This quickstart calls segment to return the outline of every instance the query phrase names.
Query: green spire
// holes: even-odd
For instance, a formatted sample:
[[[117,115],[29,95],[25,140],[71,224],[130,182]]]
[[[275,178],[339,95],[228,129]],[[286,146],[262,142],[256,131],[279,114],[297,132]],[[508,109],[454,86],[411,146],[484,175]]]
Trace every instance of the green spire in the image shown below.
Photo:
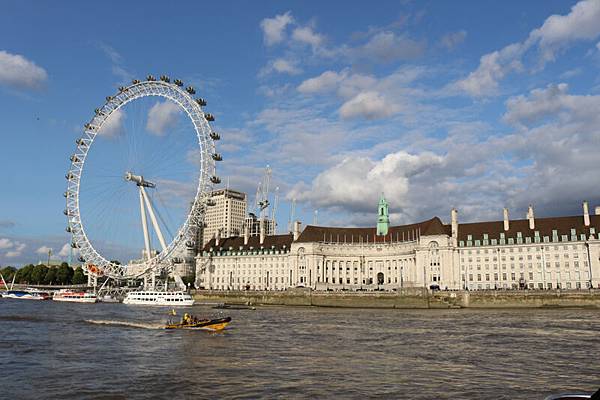
[[[383,192],[382,194],[379,203],[378,209],[377,236],[383,236],[388,234],[389,220],[388,205],[384,197]]]

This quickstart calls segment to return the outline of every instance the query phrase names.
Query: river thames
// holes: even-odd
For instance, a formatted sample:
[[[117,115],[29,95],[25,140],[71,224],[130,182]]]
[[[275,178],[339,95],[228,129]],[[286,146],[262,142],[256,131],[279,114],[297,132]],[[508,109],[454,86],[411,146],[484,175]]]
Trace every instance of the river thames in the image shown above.
[[[581,309],[473,310],[403,310],[261,307],[256,310],[225,310],[234,320],[224,333],[165,331],[159,328],[167,320],[166,309],[107,304],[89,305],[2,299],[0,303],[1,344],[0,353],[0,398],[32,399],[37,398],[134,399],[161,398],[271,398],[500,399],[543,399],[547,394],[575,390],[592,392],[600,385],[600,310]],[[187,308],[197,315],[207,315],[216,312],[206,305]]]

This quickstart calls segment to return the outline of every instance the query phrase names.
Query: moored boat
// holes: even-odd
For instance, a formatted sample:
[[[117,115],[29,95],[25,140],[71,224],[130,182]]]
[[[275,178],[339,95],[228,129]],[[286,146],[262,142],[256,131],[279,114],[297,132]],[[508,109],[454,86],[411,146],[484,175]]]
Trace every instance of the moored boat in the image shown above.
[[[53,297],[54,301],[68,302],[87,303],[96,303],[98,300],[95,294],[82,291],[75,291],[67,289],[63,289],[55,293]]]
[[[34,300],[48,300],[51,298],[49,294],[45,292],[38,291],[20,290],[9,290],[1,294],[3,298],[19,299]]]
[[[167,306],[171,307],[192,306],[194,303],[194,299],[188,294],[181,291],[175,292],[143,291],[136,291],[134,292],[128,292],[123,302],[125,304],[140,305],[144,305]]]
[[[118,298],[110,295],[105,295],[99,298],[100,303],[101,302],[106,303],[119,303],[122,301]]]

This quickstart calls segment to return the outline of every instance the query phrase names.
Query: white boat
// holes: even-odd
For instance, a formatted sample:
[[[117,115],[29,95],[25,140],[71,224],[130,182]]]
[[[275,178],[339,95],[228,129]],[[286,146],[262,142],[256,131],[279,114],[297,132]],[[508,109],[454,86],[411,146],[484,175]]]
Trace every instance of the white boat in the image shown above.
[[[21,299],[34,300],[49,300],[50,298],[49,294],[45,292],[38,291],[20,290],[8,290],[10,291],[3,292],[2,295],[3,298]]]
[[[53,297],[53,301],[71,302],[84,303],[96,303],[98,300],[95,294],[82,291],[74,291],[72,290],[64,289],[55,293]]]
[[[100,298],[99,299],[100,302],[107,303],[120,303],[121,301],[117,298],[107,294],[108,295],[105,295]]]
[[[177,292],[140,291],[136,291],[134,292],[128,292],[123,302],[125,304],[146,305],[167,306],[171,307],[186,306],[192,306],[195,302],[192,296],[181,291]]]

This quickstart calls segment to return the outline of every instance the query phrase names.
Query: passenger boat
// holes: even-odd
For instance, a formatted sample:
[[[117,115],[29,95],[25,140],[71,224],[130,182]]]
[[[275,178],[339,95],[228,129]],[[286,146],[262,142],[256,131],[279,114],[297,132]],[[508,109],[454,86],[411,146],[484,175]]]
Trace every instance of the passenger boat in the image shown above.
[[[54,301],[68,302],[87,303],[96,303],[98,300],[95,294],[82,291],[75,291],[67,289],[63,289],[55,293],[53,297]]]
[[[119,303],[121,302],[118,298],[107,294],[108,295],[105,295],[100,298],[99,299],[100,302],[107,303]]]
[[[178,323],[170,323],[166,324],[165,329],[170,330],[174,329],[195,330],[222,331],[231,321],[231,317],[220,318],[216,319],[202,319],[198,320],[191,317],[186,321],[182,321]]]
[[[144,305],[167,306],[171,307],[192,306],[195,302],[192,296],[181,291],[177,292],[142,291],[137,291],[133,292],[128,292],[123,302],[125,304],[140,305]]]
[[[45,292],[38,291],[18,290],[9,290],[1,294],[3,298],[21,299],[34,300],[48,300],[51,298],[49,294]]]

